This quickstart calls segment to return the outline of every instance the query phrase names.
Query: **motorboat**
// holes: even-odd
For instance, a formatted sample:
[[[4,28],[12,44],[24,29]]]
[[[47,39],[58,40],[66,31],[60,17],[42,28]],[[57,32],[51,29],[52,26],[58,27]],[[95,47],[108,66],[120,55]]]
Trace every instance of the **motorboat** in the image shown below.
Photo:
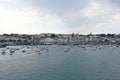
[[[10,53],[14,53],[15,51],[15,49],[10,49]]]
[[[35,50],[35,52],[40,52],[40,50]]]
[[[38,54],[41,55],[39,54],[43,54],[39,52]]]

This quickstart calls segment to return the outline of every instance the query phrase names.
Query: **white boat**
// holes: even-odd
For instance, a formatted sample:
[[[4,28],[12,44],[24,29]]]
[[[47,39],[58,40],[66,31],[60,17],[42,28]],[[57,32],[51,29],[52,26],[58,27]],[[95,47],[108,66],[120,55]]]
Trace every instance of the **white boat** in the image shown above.
[[[15,49],[10,49],[10,53],[14,53],[15,51]]]
[[[39,54],[43,54],[39,52],[38,54],[41,55]]]

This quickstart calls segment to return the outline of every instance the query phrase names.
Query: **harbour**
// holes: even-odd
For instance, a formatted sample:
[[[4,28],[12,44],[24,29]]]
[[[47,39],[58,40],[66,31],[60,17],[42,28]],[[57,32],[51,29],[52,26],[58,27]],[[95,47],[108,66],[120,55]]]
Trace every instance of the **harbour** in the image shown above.
[[[6,48],[0,48],[0,52],[4,51],[3,50],[7,53],[4,55],[0,54],[0,79],[3,80],[119,80],[120,72],[119,70],[120,66],[120,61],[119,63],[120,57],[119,51],[120,53],[120,47],[112,46],[93,46],[87,45],[83,47],[84,46],[74,46],[64,45],[66,46],[60,45],[48,45],[46,46],[10,46]],[[10,50],[13,49],[16,51],[12,54],[14,55],[10,55],[9,49]],[[25,52],[22,52],[22,50],[25,50]],[[40,50],[40,54],[39,52]]]

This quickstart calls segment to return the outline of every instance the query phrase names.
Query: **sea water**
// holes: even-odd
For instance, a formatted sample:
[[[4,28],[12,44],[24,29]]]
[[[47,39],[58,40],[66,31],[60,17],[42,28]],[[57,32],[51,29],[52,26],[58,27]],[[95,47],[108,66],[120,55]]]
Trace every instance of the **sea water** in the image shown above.
[[[26,46],[11,46],[8,48],[19,48],[19,50],[17,50],[12,54],[14,55],[8,55],[10,54],[9,49],[3,48],[0,49],[2,51],[0,51],[1,53],[4,49],[6,51],[6,55],[0,54],[0,80],[120,80],[120,47],[102,46],[97,46],[101,48],[99,49],[95,46],[84,46],[84,48],[80,46],[67,46],[69,45],[63,46],[52,45],[50,46],[33,46],[28,49]],[[39,52],[42,54],[40,54],[35,50],[39,50],[43,48],[44,48],[44,50]],[[22,50],[26,50],[26,52],[22,52]]]

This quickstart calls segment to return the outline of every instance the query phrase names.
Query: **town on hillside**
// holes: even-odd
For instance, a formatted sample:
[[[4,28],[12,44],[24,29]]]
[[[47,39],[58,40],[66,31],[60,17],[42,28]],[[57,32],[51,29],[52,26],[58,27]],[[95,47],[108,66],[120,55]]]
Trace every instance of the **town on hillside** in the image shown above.
[[[32,35],[24,34],[4,34],[0,35],[0,47],[8,46],[21,45],[120,45],[120,34],[93,34],[91,33],[86,35],[74,34],[75,33],[69,34],[62,34],[46,33],[43,33],[39,34]]]

